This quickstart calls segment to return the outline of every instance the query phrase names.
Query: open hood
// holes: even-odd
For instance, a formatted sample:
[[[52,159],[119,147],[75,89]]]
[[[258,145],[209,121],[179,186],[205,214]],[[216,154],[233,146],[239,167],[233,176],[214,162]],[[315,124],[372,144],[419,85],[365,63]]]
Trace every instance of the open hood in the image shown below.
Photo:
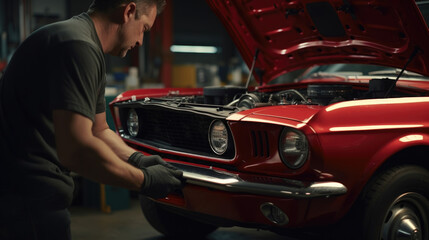
[[[429,76],[429,35],[428,28],[414,0],[206,0],[221,20],[229,32],[247,65],[251,66],[255,53],[258,51],[254,74],[256,79],[262,83],[266,83],[283,73],[318,64],[345,63],[361,63],[383,65],[399,68],[403,68],[412,56],[414,56],[407,67],[408,70]]]

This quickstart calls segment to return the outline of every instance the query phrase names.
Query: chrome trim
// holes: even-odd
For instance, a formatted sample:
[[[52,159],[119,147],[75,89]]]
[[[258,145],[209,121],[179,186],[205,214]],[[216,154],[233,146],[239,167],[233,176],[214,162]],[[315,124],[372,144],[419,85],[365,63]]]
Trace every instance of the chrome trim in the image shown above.
[[[285,179],[285,185],[279,185],[251,182],[249,182],[241,179],[238,175],[214,170],[211,168],[204,168],[176,163],[170,163],[183,171],[183,176],[188,184],[192,184],[228,192],[251,194],[275,197],[294,198],[306,198],[327,197],[341,195],[347,193],[347,189],[343,184],[336,182],[315,182],[305,185],[303,182],[293,181]]]
[[[209,160],[217,160],[225,162],[231,162],[236,157],[237,151],[235,151],[235,155],[231,158],[223,158],[207,156],[208,155],[197,154],[180,151],[172,150],[164,148],[162,148],[147,144],[137,140],[129,135],[125,134],[120,134],[121,138],[126,141],[132,144],[140,145],[143,147],[155,149],[154,151],[156,151],[168,154],[186,154],[186,156],[190,156],[199,158],[203,158]],[[236,149],[235,147],[235,143],[233,140],[234,144],[234,148]]]

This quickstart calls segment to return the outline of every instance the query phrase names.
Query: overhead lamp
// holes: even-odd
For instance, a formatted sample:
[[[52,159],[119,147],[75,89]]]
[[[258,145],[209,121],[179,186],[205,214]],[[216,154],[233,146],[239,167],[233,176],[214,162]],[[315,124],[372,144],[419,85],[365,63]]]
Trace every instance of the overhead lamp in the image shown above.
[[[172,45],[170,48],[171,52],[178,53],[197,53],[210,54],[214,54],[218,52],[219,51],[218,47],[212,46],[204,46],[186,45]]]

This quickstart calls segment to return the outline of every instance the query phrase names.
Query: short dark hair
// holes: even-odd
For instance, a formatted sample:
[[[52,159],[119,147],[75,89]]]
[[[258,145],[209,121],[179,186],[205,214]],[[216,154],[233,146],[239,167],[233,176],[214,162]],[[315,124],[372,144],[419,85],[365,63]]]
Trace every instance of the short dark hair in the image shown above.
[[[137,6],[141,6],[143,7],[138,9],[143,9],[144,12],[149,6],[151,6],[156,5],[157,9],[157,14],[160,14],[163,10],[166,4],[166,0],[93,0],[92,4],[90,6],[88,11],[91,12],[107,12],[121,5],[122,4],[128,4],[132,2],[136,3]]]

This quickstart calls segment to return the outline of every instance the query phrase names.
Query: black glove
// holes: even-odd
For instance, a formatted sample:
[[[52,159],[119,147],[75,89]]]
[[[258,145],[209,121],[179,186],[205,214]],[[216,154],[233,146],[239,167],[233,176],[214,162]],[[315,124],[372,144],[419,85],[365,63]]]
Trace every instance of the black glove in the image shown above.
[[[158,165],[158,164],[174,170],[177,170],[177,168],[166,162],[159,156],[157,155],[146,156],[139,152],[135,152],[129,157],[128,161],[130,164],[140,169],[149,167],[154,165]]]
[[[144,175],[144,181],[141,188],[141,194],[155,199],[159,198],[163,198],[173,191],[179,189],[183,188],[183,184],[182,178],[183,172],[179,170],[174,170],[164,166],[160,165],[155,165],[147,168],[142,168]]]
[[[144,174],[144,181],[141,187],[141,194],[153,198],[163,198],[173,191],[179,189],[183,187],[185,181],[183,178],[183,172],[177,169],[177,168],[166,162],[158,155],[146,156],[139,152],[135,152],[129,157],[128,162],[132,165],[142,170]]]

